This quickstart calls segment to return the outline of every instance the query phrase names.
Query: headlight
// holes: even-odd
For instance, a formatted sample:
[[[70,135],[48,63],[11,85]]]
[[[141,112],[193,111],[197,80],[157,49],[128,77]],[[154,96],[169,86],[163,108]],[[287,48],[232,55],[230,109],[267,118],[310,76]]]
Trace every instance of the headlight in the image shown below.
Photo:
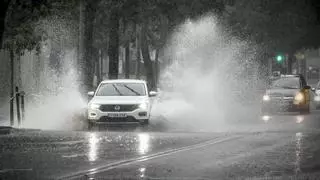
[[[89,104],[89,109],[95,109],[93,110],[98,109],[100,108],[100,104]]]
[[[267,95],[264,95],[263,97],[263,101],[269,101],[270,99],[271,98]]]
[[[147,110],[148,106],[148,103],[146,102],[142,103],[139,105],[139,107],[140,109]]]
[[[300,93],[297,93],[294,99],[295,101],[299,101],[300,102],[304,100],[304,96],[303,93],[299,92]]]

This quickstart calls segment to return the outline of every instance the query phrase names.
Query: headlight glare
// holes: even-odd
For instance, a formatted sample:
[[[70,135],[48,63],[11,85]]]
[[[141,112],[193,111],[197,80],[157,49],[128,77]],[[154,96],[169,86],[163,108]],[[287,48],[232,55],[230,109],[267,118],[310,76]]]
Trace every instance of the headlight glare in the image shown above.
[[[299,101],[300,102],[304,100],[304,96],[303,93],[299,92],[300,93],[297,93],[294,99],[296,100],[294,101]]]
[[[89,109],[99,109],[100,108],[100,104],[89,104]]]
[[[148,103],[146,102],[144,102],[140,104],[139,107],[141,109],[146,110],[148,107]]]
[[[266,95],[263,96],[263,101],[269,101],[270,100],[270,96]]]

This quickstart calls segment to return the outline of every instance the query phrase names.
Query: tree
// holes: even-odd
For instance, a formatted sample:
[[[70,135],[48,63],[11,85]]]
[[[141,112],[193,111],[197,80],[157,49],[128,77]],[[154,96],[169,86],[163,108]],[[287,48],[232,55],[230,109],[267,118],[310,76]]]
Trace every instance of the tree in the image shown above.
[[[147,81],[150,89],[152,89],[156,87],[156,83],[154,77],[153,65],[150,56],[148,39],[147,38],[147,31],[148,23],[146,22],[144,22],[141,27],[141,35],[140,33],[141,39],[141,50],[143,59],[146,72]]]
[[[2,46],[10,51],[11,71],[11,75],[10,98],[11,96],[10,105],[10,122],[12,126],[14,122],[13,111],[13,101],[12,97],[14,96],[15,86],[14,81],[15,77],[14,68],[14,64],[15,54],[19,55],[23,54],[25,50],[30,50],[35,49],[39,52],[42,33],[41,31],[37,32],[33,32],[33,28],[38,19],[43,16],[48,12],[47,4],[46,2],[40,3],[42,4],[29,0],[21,0],[19,1],[13,0],[9,1],[5,1],[0,5],[4,5],[3,6],[1,17],[1,22],[0,33],[0,42]]]
[[[162,50],[168,38],[168,34],[173,31],[175,27],[188,18],[196,18],[208,12],[213,12],[219,16],[223,10],[224,6],[221,2],[217,1],[207,0],[203,0],[199,1],[195,0],[183,0],[178,3],[172,1],[166,0],[154,0],[146,2],[147,1],[140,2],[140,16],[139,16],[142,28],[141,29],[141,48],[145,67],[147,74],[147,78],[148,82],[152,89],[156,87],[158,77],[159,69],[159,64],[158,59],[160,51]],[[156,50],[155,63],[155,68],[153,68],[153,63],[151,60],[149,51],[154,51],[152,50]]]
[[[80,71],[82,74],[82,78],[83,82],[82,91],[85,92],[91,91],[93,87],[94,65],[93,56],[94,48],[94,42],[93,38],[94,22],[96,18],[96,9],[100,1],[96,0],[81,0],[80,3],[80,24],[79,29],[80,33],[79,38],[79,65]]]
[[[111,12],[110,19],[110,31],[109,36],[110,42],[108,51],[109,57],[109,79],[116,79],[118,78],[119,66],[119,25],[119,13],[117,9],[115,9]]]
[[[224,18],[228,25],[231,34],[244,40],[249,41],[257,45],[263,49],[264,53],[269,55],[265,58],[261,58],[257,61],[263,66],[267,66],[267,62],[268,57],[274,56],[275,53],[281,53],[288,54],[288,69],[290,74],[293,58],[293,54],[298,50],[304,47],[319,45],[319,37],[318,33],[309,33],[319,28],[316,25],[315,12],[312,8],[310,1],[304,1],[294,0],[289,3],[285,0],[273,1],[268,1],[258,0],[250,2],[243,0],[241,1],[236,1],[233,5],[228,7]]]
[[[3,35],[5,28],[5,21],[8,8],[9,8],[10,0],[2,0],[0,4],[0,49],[2,48],[3,42]]]
[[[241,1],[235,1],[235,3],[229,10],[224,18],[225,18],[231,32],[236,36],[245,40],[249,40],[259,45],[266,47],[271,52],[280,51],[292,53],[297,49],[299,49],[297,44],[303,45],[299,41],[308,31],[314,27],[314,12],[311,8],[309,1],[304,1],[294,0],[289,3],[285,0],[275,1],[267,1],[259,0],[252,2],[243,0]]]

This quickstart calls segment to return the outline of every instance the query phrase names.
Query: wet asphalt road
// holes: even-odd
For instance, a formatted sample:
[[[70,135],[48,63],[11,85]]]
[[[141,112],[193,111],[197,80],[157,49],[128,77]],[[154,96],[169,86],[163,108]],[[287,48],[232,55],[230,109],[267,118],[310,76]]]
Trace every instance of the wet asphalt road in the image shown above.
[[[28,131],[20,130],[2,131],[0,138],[0,179],[101,179],[191,179],[231,179],[238,178],[242,179],[256,177],[282,177],[296,176],[304,180],[306,174],[312,177],[318,177],[317,173],[320,169],[320,111],[315,111],[308,115],[303,116],[291,114],[274,116],[266,122],[260,119],[254,122],[250,122],[234,124],[227,132],[189,132],[170,130],[160,132],[136,130],[123,131],[119,130],[86,132],[82,131],[71,132],[55,131],[42,131],[38,130]]]

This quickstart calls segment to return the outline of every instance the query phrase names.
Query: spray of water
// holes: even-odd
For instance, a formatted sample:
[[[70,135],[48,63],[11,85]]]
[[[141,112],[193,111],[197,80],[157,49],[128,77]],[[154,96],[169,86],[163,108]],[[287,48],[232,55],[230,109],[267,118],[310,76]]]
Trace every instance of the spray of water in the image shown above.
[[[48,40],[42,42],[41,51],[40,56],[30,55],[21,62],[22,85],[22,89],[26,92],[26,116],[22,126],[26,128],[31,128],[63,130],[70,130],[75,128],[79,128],[81,124],[79,116],[83,113],[87,103],[83,100],[79,90],[79,80],[77,68],[77,56],[75,32],[77,26],[74,25],[78,22],[67,21],[57,16],[53,16],[40,20],[35,30],[36,32],[40,29],[46,31],[48,38]],[[50,55],[54,51],[56,60],[50,62]],[[52,64],[59,64],[59,68],[54,66]]]
[[[172,60],[172,64],[163,71],[160,80],[160,88],[162,91],[158,101],[153,108],[155,116],[159,115],[163,116],[172,123],[187,127],[197,131],[201,130],[208,131],[224,129],[237,121],[242,122],[255,118],[254,114],[260,110],[257,104],[248,103],[253,99],[248,97],[256,97],[255,90],[259,82],[257,64],[253,62],[256,55],[255,48],[248,43],[239,40],[223,32],[222,28],[218,25],[217,21],[214,17],[209,15],[201,18],[195,21],[187,21],[176,30],[167,48],[166,52]]]
[[[77,82],[78,78],[76,68],[72,63],[70,63],[73,57],[73,52],[67,53],[62,62],[63,62],[62,66],[63,68],[62,73],[58,73],[54,70],[50,70],[41,72],[41,77],[39,85],[36,89],[38,90],[37,93],[28,94],[27,98],[26,111],[26,119],[24,123],[23,122],[23,127],[28,128],[51,129],[68,130],[76,128],[79,124],[79,117],[74,117],[84,110],[86,104],[78,90],[78,86]],[[33,79],[29,79],[24,81],[32,84]],[[29,93],[33,91],[29,88],[27,88],[28,84],[25,84],[25,89],[29,89]]]

